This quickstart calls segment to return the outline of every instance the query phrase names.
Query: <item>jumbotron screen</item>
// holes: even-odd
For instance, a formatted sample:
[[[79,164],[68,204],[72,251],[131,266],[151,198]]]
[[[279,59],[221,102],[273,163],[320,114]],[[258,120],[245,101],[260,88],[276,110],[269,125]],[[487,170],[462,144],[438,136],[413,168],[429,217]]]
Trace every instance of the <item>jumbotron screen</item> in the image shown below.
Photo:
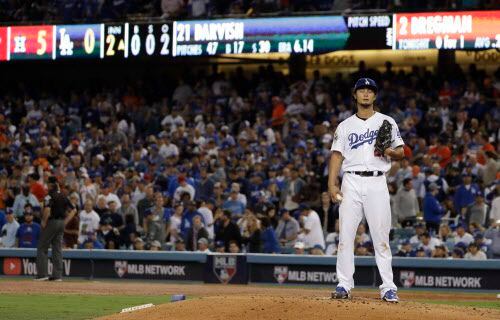
[[[500,11],[472,11],[462,12],[361,15],[259,18],[179,21],[151,23],[127,23],[64,25],[10,26],[0,27],[0,61],[48,59],[57,60],[72,58],[93,58],[100,59],[119,58],[123,59],[152,56],[162,57],[201,56],[212,56],[224,54],[266,54],[270,53],[313,54],[345,50],[391,49],[396,50],[441,49],[483,49],[500,48]]]

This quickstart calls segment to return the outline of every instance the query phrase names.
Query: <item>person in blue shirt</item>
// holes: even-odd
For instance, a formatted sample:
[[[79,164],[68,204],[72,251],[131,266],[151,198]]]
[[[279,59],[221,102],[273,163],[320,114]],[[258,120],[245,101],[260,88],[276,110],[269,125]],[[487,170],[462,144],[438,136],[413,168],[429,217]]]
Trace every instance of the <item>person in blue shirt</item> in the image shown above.
[[[281,249],[277,238],[274,230],[268,217],[263,217],[261,220],[261,236],[263,253],[280,253]]]
[[[423,201],[423,205],[424,219],[426,223],[427,227],[429,231],[433,230],[434,232],[438,232],[441,219],[445,211],[439,202],[436,197],[439,192],[439,188],[437,184],[431,183],[429,186],[429,190],[426,194]]]
[[[2,210],[0,210],[0,230],[1,230],[3,226],[6,222],[5,212]]]
[[[463,176],[463,184],[459,186],[455,194],[454,199],[454,205],[456,212],[464,218],[468,207],[475,202],[475,196],[481,191],[478,185],[472,183],[472,177],[470,173],[466,172]]]
[[[205,223],[203,216],[197,210],[197,206],[195,201],[189,201],[187,205],[187,207],[183,214],[181,222],[181,234],[183,235],[187,235],[188,230],[192,227],[193,223],[193,219],[196,215],[200,216],[204,225]]]
[[[245,210],[245,205],[239,200],[238,199],[238,191],[232,189],[230,194],[230,198],[224,202],[222,208],[231,212],[233,221],[239,219],[243,214]]]
[[[41,227],[37,222],[33,222],[33,212],[30,210],[25,210],[24,215],[24,223],[18,228],[16,236],[18,240],[18,248],[37,248],[39,237],[40,239]]]

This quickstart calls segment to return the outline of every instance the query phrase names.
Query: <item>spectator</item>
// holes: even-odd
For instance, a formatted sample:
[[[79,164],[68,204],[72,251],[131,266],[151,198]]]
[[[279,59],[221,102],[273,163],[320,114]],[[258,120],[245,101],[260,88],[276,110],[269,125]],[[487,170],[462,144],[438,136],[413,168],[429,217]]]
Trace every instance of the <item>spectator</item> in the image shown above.
[[[419,205],[417,195],[413,187],[413,183],[411,178],[405,178],[403,181],[403,185],[397,192],[396,196],[394,200],[394,210],[399,222],[402,227],[411,226],[416,222],[416,217],[419,210]]]
[[[371,242],[370,240],[370,242],[360,243],[357,244],[355,250],[355,255],[360,256],[373,256],[373,246]]]
[[[96,207],[94,209],[95,212],[102,218],[102,217],[110,214],[110,212],[108,208],[108,203],[107,205],[106,198],[102,195],[100,195],[99,197],[98,195]]]
[[[99,229],[100,218],[98,214],[93,210],[93,205],[92,200],[88,199],[84,203],[84,208],[79,214],[79,230],[78,243],[81,244],[93,237],[95,237],[97,232]]]
[[[14,202],[12,209],[15,216],[15,217],[20,218],[23,216],[23,211],[26,204],[26,203],[30,203],[32,207],[40,207],[40,204],[37,198],[31,193],[30,188],[28,185],[23,185],[21,189],[21,193],[16,196]]]
[[[116,194],[112,192],[112,187],[109,185],[105,185],[102,191],[102,194],[105,198],[107,204],[109,205],[110,202],[114,202],[116,207],[116,211],[120,209],[122,205],[120,200],[119,198]]]
[[[144,241],[139,237],[138,237],[134,240],[133,245],[134,243],[133,249],[136,250],[145,250],[144,245]]]
[[[463,176],[463,185],[459,186],[455,194],[454,199],[454,204],[456,212],[463,218],[465,218],[466,212],[469,205],[473,204],[475,196],[480,190],[477,185],[472,183],[472,177],[470,173],[466,172]]]
[[[230,194],[230,198],[224,202],[223,206],[222,207],[223,209],[229,211],[232,215],[232,219],[235,220],[239,219],[243,214],[245,210],[245,206],[241,200],[238,200],[238,196],[239,194],[237,190],[233,189],[232,189]]]
[[[463,259],[464,257],[464,251],[460,248],[454,248],[452,252],[452,256],[451,254],[452,259]]]
[[[497,195],[492,202],[492,206],[490,212],[489,221],[490,219],[489,224],[492,225],[498,222],[500,222],[500,195]],[[500,179],[498,183],[497,181],[497,185],[500,185]]]
[[[435,248],[432,252],[432,258],[448,258],[447,248],[442,244],[435,246]]]
[[[314,255],[321,256],[325,255],[322,247],[320,247],[322,246],[318,244],[316,245],[311,249],[311,253],[309,254]]]
[[[15,219],[13,211],[8,209],[6,216],[6,223],[2,227],[0,231],[0,247],[9,248],[15,247],[16,243],[16,238],[17,232],[19,228],[19,223]]]
[[[223,241],[216,241],[215,244],[215,252],[220,253],[224,253],[226,252],[225,247],[225,245]]]
[[[152,251],[161,251],[162,247],[161,243],[159,241],[155,240],[151,242],[149,250]]]
[[[451,240],[453,240],[453,236],[451,232],[450,227],[446,224],[441,224],[439,229],[438,238],[441,242],[445,243]]]
[[[109,211],[104,214],[101,215],[101,221],[103,221],[110,220],[111,222],[112,227],[117,229],[118,230],[122,230],[124,227],[124,223],[121,214],[118,212],[117,203],[113,200],[108,203]]]
[[[457,225],[455,237],[455,244],[462,243],[466,244],[464,245],[469,245],[470,243],[474,241],[474,239],[472,235],[470,233],[466,232],[465,225],[461,223]]]
[[[240,248],[238,242],[234,240],[231,240],[229,243],[229,252],[233,254],[240,253]]]
[[[188,229],[186,240],[186,250],[189,251],[197,251],[198,240],[202,238],[206,239],[208,238],[208,234],[207,230],[203,227],[202,221],[202,217],[199,215],[193,217],[192,223],[192,227]]]
[[[271,224],[270,219],[266,217],[261,218],[261,224],[262,230],[261,234],[262,244],[262,253],[280,253],[281,251],[279,243]]]
[[[276,235],[280,244],[283,249],[292,249],[294,246],[297,239],[298,234],[300,230],[300,226],[296,219],[290,215],[289,211],[283,208],[280,211],[281,218],[276,229]]]
[[[208,239],[204,238],[200,238],[198,241],[197,251],[203,253],[210,253],[210,251],[208,245],[209,244]]]
[[[120,233],[117,229],[112,226],[112,219],[108,217],[103,221],[97,233],[97,240],[103,245],[105,249],[118,249],[120,245]]]
[[[123,219],[125,220],[126,216],[129,215],[133,217],[133,221],[137,226],[139,223],[139,218],[138,211],[136,207],[132,202],[129,194],[124,194],[121,198],[122,206],[119,211]]]
[[[152,185],[149,185],[145,187],[145,197],[138,202],[137,207],[138,212],[139,224],[141,226],[143,226],[144,222],[143,221],[145,214],[146,211],[154,205],[154,190]]]
[[[186,178],[184,175],[179,175],[178,180],[179,186],[175,189],[174,196],[174,200],[179,201],[181,200],[181,197],[183,193],[185,193],[189,194],[189,200],[194,200],[195,196],[195,191],[194,187],[187,183]]]
[[[299,203],[301,199],[301,193],[302,189],[306,184],[304,180],[299,177],[297,168],[293,167],[290,171],[290,177],[285,178],[283,190],[281,194],[281,201],[282,207],[290,211],[296,210],[299,206]]]
[[[366,243],[371,241],[371,239],[370,235],[366,233],[366,226],[365,222],[361,222],[358,227],[357,229],[355,241],[361,244]]]
[[[297,241],[294,246],[295,254],[300,255],[304,255],[305,253],[305,244],[303,242]]]
[[[440,240],[436,238],[431,236],[428,232],[424,232],[421,236],[420,238],[420,242],[419,247],[420,247],[429,252],[431,252],[435,250],[436,246],[438,246],[442,244]]]
[[[224,243],[226,252],[229,252],[229,242],[233,240],[238,244],[239,248],[241,244],[241,234],[239,229],[237,225],[232,221],[231,216],[231,212],[225,209],[217,218],[219,226],[218,227],[218,231],[216,231],[215,241],[221,241]]]
[[[208,168],[205,166],[201,166],[200,169],[200,178],[197,183],[196,185],[195,192],[197,201],[198,200],[204,201],[208,201],[213,198],[214,194],[213,187],[214,189],[214,181],[209,177],[208,172]]]
[[[76,214],[74,214],[69,221],[65,222],[63,237],[63,248],[70,249],[77,249],[78,245],[79,229],[79,216]],[[78,202],[77,194],[73,194],[70,197],[70,201],[73,205],[76,210],[75,213],[79,211],[78,210],[79,206],[74,205]]]
[[[479,192],[475,195],[475,199],[474,203],[469,206],[468,207],[466,213],[467,220],[471,223],[476,223],[479,225],[485,225],[486,221],[486,218],[488,210],[488,206],[485,202],[484,199],[484,195],[481,193],[483,192]]]
[[[465,254],[464,259],[469,260],[487,260],[487,257],[485,253],[479,249],[476,243],[475,242],[471,242],[468,247],[468,252]]]
[[[441,220],[441,218],[444,214],[444,210],[439,202],[436,197],[439,192],[438,186],[434,183],[429,184],[429,190],[426,194],[423,205],[424,218],[426,222],[427,227],[429,231],[434,231],[434,232],[438,231]]]
[[[202,215],[205,224],[204,226],[208,233],[208,239],[213,241],[214,237],[214,221],[212,209],[213,209],[213,204],[207,201],[202,201],[197,211]]]
[[[321,225],[318,214],[314,211],[307,205],[303,204],[299,209],[303,216],[304,222],[304,226],[302,230],[301,236],[298,237],[303,240],[307,248],[311,248],[316,245],[320,245],[323,249],[325,246],[325,242]]]
[[[37,246],[41,231],[41,228],[39,224],[33,221],[33,212],[30,210],[26,210],[26,207],[31,205],[28,202],[25,207],[24,216],[24,223],[18,228],[16,236],[17,238],[18,247],[23,248],[37,248]]]
[[[242,234],[242,242],[246,248],[246,252],[253,253],[258,253],[262,252],[261,227],[260,229],[259,221],[253,214],[248,220],[244,231]]]
[[[187,230],[193,225],[193,220],[195,216],[200,216],[201,219],[203,224],[204,224],[203,216],[198,212],[196,206],[196,202],[192,201],[187,201],[187,207],[183,214],[182,220],[181,223],[181,232],[184,236],[185,235],[187,234]]]
[[[420,223],[419,222],[416,226],[415,224],[415,235],[414,235],[410,238],[410,242],[412,245],[416,245],[420,242],[420,238],[423,233],[426,232],[426,228],[424,224]]]
[[[174,252],[175,251],[186,251],[186,247],[185,242],[183,239],[180,239],[175,242]]]
[[[323,192],[321,195],[321,207],[314,210],[319,214],[324,236],[328,234],[335,231],[335,224],[339,217],[339,204],[333,204],[329,195],[328,192]]]
[[[401,243],[401,247],[400,248],[396,254],[396,256],[401,257],[412,257],[413,255],[412,245],[411,245],[410,241],[406,239]]]
[[[175,244],[177,240],[182,239],[181,227],[183,216],[184,208],[182,204],[178,203],[178,204],[174,205],[174,214],[170,217],[168,233],[169,233],[169,241],[170,243]]]
[[[163,203],[163,199],[160,195],[156,195],[155,206],[151,208],[146,212],[143,229],[146,235],[146,242],[150,244],[154,241],[159,241],[162,246],[165,242],[165,223],[163,219],[164,211]]]

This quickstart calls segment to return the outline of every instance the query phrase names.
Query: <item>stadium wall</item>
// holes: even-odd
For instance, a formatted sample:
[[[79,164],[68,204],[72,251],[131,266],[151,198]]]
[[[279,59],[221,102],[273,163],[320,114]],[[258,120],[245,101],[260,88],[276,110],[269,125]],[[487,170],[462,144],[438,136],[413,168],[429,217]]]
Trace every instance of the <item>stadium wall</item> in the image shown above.
[[[256,254],[210,254],[187,252],[147,252],[108,250],[67,250],[63,252],[64,262],[64,276],[69,277],[90,278],[139,279],[185,281],[240,284],[255,283],[295,284],[308,284],[333,285],[338,282],[335,270],[336,257]],[[393,260],[394,279],[398,287],[413,288],[432,288],[500,290],[500,260],[489,260],[483,261],[413,258],[395,258]],[[0,276],[36,276],[36,249],[0,249]],[[381,283],[374,257],[356,257],[356,266],[355,281],[360,286],[376,286]],[[49,272],[52,267],[49,263]]]

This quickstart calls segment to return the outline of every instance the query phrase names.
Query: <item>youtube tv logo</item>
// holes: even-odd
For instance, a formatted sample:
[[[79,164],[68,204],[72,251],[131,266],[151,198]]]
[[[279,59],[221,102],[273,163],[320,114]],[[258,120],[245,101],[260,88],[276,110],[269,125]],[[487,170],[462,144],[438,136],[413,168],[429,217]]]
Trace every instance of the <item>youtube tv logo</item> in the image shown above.
[[[22,263],[20,258],[4,258],[3,265],[3,271],[4,275],[21,275],[22,271]]]

